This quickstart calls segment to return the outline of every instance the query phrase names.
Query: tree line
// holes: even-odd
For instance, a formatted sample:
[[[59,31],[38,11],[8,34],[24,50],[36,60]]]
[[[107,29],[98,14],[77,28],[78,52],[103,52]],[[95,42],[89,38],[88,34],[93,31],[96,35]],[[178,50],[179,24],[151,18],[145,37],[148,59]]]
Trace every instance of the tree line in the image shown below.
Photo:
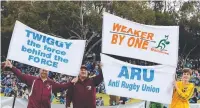
[[[132,21],[144,24],[153,25],[162,25],[166,26],[173,25],[177,25],[180,27],[179,32],[179,52],[180,56],[187,55],[200,55],[200,1],[181,1],[175,0],[177,1],[2,1],[1,10],[1,31],[2,55],[7,55],[9,44],[11,38],[14,25],[16,20],[18,20],[27,25],[37,30],[54,36],[63,38],[68,39],[83,39],[87,40],[85,54],[85,58],[92,52],[97,53],[97,54],[101,52],[101,47],[102,17],[102,13],[105,11]]]

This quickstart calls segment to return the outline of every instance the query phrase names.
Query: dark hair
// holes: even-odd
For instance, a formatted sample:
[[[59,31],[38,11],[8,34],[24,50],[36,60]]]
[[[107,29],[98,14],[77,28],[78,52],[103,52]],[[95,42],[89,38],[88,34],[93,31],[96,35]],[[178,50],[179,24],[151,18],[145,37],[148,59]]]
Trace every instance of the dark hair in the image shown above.
[[[86,69],[87,71],[87,67],[84,65],[82,65],[80,69]]]
[[[192,75],[192,70],[189,68],[185,68],[181,71],[184,73],[190,73],[188,74]]]

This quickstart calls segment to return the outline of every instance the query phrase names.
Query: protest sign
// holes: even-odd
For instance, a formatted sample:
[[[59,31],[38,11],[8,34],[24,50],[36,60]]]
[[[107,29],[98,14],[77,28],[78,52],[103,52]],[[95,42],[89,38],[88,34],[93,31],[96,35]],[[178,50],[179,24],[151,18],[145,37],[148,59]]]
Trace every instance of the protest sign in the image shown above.
[[[147,66],[142,66],[134,65],[124,62],[115,59],[103,54],[101,54],[101,61],[103,65],[102,70],[104,78],[106,93],[110,95],[114,95],[119,96],[133,98],[150,101],[169,104],[171,103],[173,90],[173,82],[175,78],[174,77],[176,69],[175,67],[165,65]]]
[[[134,58],[147,61],[168,65],[175,66],[176,68],[178,57],[178,51],[179,27],[177,26],[154,26],[141,24],[129,21],[116,16],[112,15],[108,13],[104,13],[103,16],[103,24],[102,37],[103,35],[102,42],[102,53],[110,54],[127,57]]]
[[[85,40],[67,40],[55,37],[42,33],[31,28],[18,21],[16,21],[9,48],[8,53],[7,59],[10,59],[16,61],[33,66],[40,68],[46,69],[52,71],[74,76],[78,75],[82,61],[83,56],[85,47]]]

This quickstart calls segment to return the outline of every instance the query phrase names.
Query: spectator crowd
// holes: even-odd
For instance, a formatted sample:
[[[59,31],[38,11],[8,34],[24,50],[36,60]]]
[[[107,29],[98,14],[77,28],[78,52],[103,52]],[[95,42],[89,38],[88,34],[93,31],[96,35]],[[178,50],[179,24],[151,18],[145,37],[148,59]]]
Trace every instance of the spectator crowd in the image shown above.
[[[28,99],[28,96],[30,89],[27,85],[21,82],[13,73],[8,70],[1,69],[1,94],[2,94],[9,97],[14,96],[15,92],[17,95],[17,97],[24,98]],[[193,71],[191,82],[195,84],[196,87],[192,98],[190,99],[190,103],[197,103],[198,100],[200,100],[200,58],[196,57],[199,59],[192,58],[188,58],[185,60],[184,61],[183,57],[179,57],[179,59],[177,69],[177,76],[179,80],[180,78],[181,71],[184,67],[188,67],[192,69]],[[31,75],[38,76],[39,74],[39,69],[28,65],[12,61],[12,64],[16,67],[22,71],[22,73]],[[49,72],[49,78],[50,78],[56,82],[61,83],[65,83],[70,81],[74,78],[71,76],[65,75],[58,73],[53,72]],[[85,64],[89,73],[89,77],[93,77],[99,74],[98,69],[99,68],[98,65],[99,62],[95,63],[95,66],[92,61],[87,61],[83,64]],[[53,101],[55,97],[57,99],[59,103],[63,104],[67,103],[64,101],[66,101],[65,97],[67,91],[64,91],[64,90],[57,93],[53,94],[51,100],[52,101]],[[155,65],[155,63],[146,62],[137,60],[130,60],[126,62],[128,62],[132,64],[147,66],[148,65]],[[97,93],[106,93],[104,83],[102,82],[96,89]],[[102,97],[98,97],[96,100],[96,105],[99,106],[104,106],[104,101]],[[119,102],[120,100],[121,104],[125,104],[129,99],[125,97],[120,97]],[[115,101],[117,100],[110,102],[110,105],[115,105],[119,104],[119,103]],[[0,60],[5,61],[5,57],[2,56]]]

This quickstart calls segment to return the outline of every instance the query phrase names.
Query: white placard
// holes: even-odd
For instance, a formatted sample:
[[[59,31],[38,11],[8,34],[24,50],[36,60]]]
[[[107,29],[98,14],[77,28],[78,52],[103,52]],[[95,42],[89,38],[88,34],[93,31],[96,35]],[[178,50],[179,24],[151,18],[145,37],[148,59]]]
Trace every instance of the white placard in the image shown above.
[[[18,21],[16,21],[9,48],[7,59],[10,59],[16,61],[33,66],[40,68],[46,69],[51,71],[69,75],[76,76],[78,75],[82,61],[83,56],[85,47],[85,40],[67,40],[51,36],[38,31],[31,28]]]
[[[119,96],[133,98],[150,101],[169,104],[171,103],[173,90],[173,84],[176,68],[171,66],[162,65],[150,66],[142,66],[134,65],[124,62],[115,59],[103,54],[101,54],[101,61],[103,65],[102,70],[104,78],[106,93],[110,95],[114,95]]]
[[[112,15],[108,13],[104,13],[103,16],[103,27],[102,34],[103,38],[102,43],[102,53],[110,54],[127,57],[134,58],[147,61],[153,62],[166,65],[177,66],[178,54],[179,29],[179,27],[177,26],[154,26],[141,24],[129,21],[116,16]]]

